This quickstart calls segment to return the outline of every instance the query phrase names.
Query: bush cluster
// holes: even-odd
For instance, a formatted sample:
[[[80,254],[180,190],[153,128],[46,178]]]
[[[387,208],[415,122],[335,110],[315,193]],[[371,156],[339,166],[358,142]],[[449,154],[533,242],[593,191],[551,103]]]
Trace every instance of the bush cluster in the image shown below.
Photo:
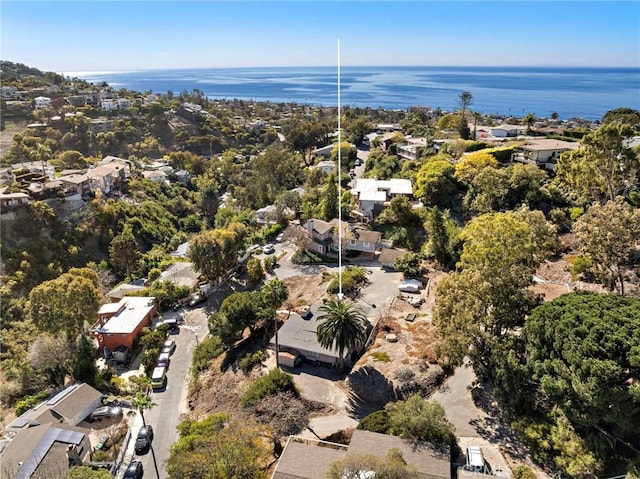
[[[196,346],[193,356],[192,365],[192,373],[196,376],[201,372],[208,369],[210,362],[224,352],[225,348],[221,340],[218,336],[209,336]]]
[[[254,406],[265,397],[277,394],[281,392],[285,393],[288,392],[292,393],[297,399],[300,394],[295,384],[292,376],[278,369],[274,369],[264,376],[252,382],[248,390],[241,400],[242,405],[246,407]]]

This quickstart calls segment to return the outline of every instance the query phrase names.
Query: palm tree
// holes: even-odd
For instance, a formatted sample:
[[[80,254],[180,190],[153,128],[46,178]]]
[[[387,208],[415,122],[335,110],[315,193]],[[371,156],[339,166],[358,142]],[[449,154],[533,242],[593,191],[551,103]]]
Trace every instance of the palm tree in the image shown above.
[[[44,144],[38,142],[35,146],[35,150],[31,150],[30,154],[33,160],[39,161],[41,165],[42,173],[43,177],[45,177],[45,183],[46,181],[46,175],[45,164],[51,157],[52,151],[49,147]]]
[[[526,131],[527,135],[531,133],[532,128],[536,121],[536,116],[532,113],[527,113],[529,114],[525,115],[522,121],[524,125],[526,125],[527,129]]]
[[[278,278],[274,278],[265,284],[262,291],[264,298],[269,306],[275,309],[285,301],[287,300],[289,295],[287,286]],[[278,324],[277,313],[274,314],[275,330],[275,346],[276,368],[279,368],[279,359],[278,354],[279,350],[278,341]]]
[[[138,392],[132,399],[132,405],[137,409],[141,416],[144,427],[146,424],[143,411],[157,405],[151,399],[148,394],[142,392]],[[159,479],[159,472],[156,458],[155,453],[152,442],[149,447],[151,451],[155,469],[157,478]]]
[[[327,349],[337,349],[338,353],[338,366],[340,371],[344,371],[345,362],[344,357],[345,351],[350,351],[362,345],[366,338],[365,318],[364,311],[358,306],[352,302],[331,300],[319,308],[320,313],[318,320],[323,321],[317,328],[317,338],[320,345]]]

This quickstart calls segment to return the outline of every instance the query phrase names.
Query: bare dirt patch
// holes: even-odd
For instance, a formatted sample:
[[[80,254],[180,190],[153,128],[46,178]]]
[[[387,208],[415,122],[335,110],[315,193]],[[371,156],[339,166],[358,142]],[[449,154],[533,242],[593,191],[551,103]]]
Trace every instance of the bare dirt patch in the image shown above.
[[[16,134],[24,132],[27,128],[28,121],[6,121],[4,130],[0,131],[0,156],[4,156],[8,152],[11,145],[14,137]]]
[[[288,301],[294,309],[298,308],[302,306],[321,303],[323,299],[327,297],[327,289],[328,283],[325,277],[322,273],[290,277],[283,280],[289,291],[289,297]]]

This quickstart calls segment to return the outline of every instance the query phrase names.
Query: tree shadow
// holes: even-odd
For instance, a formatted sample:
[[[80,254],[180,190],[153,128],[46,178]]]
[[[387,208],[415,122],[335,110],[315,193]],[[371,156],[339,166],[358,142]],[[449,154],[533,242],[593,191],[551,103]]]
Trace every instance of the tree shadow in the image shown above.
[[[389,380],[373,366],[366,365],[348,374],[346,382],[349,389],[347,409],[351,416],[361,419],[367,415],[384,407],[387,403],[395,400],[396,396],[393,383]]]

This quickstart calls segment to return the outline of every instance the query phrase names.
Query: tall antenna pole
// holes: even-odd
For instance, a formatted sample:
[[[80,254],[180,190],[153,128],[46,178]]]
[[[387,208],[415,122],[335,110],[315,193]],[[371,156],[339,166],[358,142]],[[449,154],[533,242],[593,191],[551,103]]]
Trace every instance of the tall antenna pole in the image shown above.
[[[342,286],[342,211],[341,204],[342,200],[341,181],[341,89],[340,58],[340,40],[338,37],[337,42],[337,57],[338,61],[337,70],[337,82],[338,88],[337,92],[338,116],[338,192],[338,217],[339,221],[338,226],[338,231],[339,243],[338,247],[339,261],[339,286],[338,299],[341,301],[343,297]]]

